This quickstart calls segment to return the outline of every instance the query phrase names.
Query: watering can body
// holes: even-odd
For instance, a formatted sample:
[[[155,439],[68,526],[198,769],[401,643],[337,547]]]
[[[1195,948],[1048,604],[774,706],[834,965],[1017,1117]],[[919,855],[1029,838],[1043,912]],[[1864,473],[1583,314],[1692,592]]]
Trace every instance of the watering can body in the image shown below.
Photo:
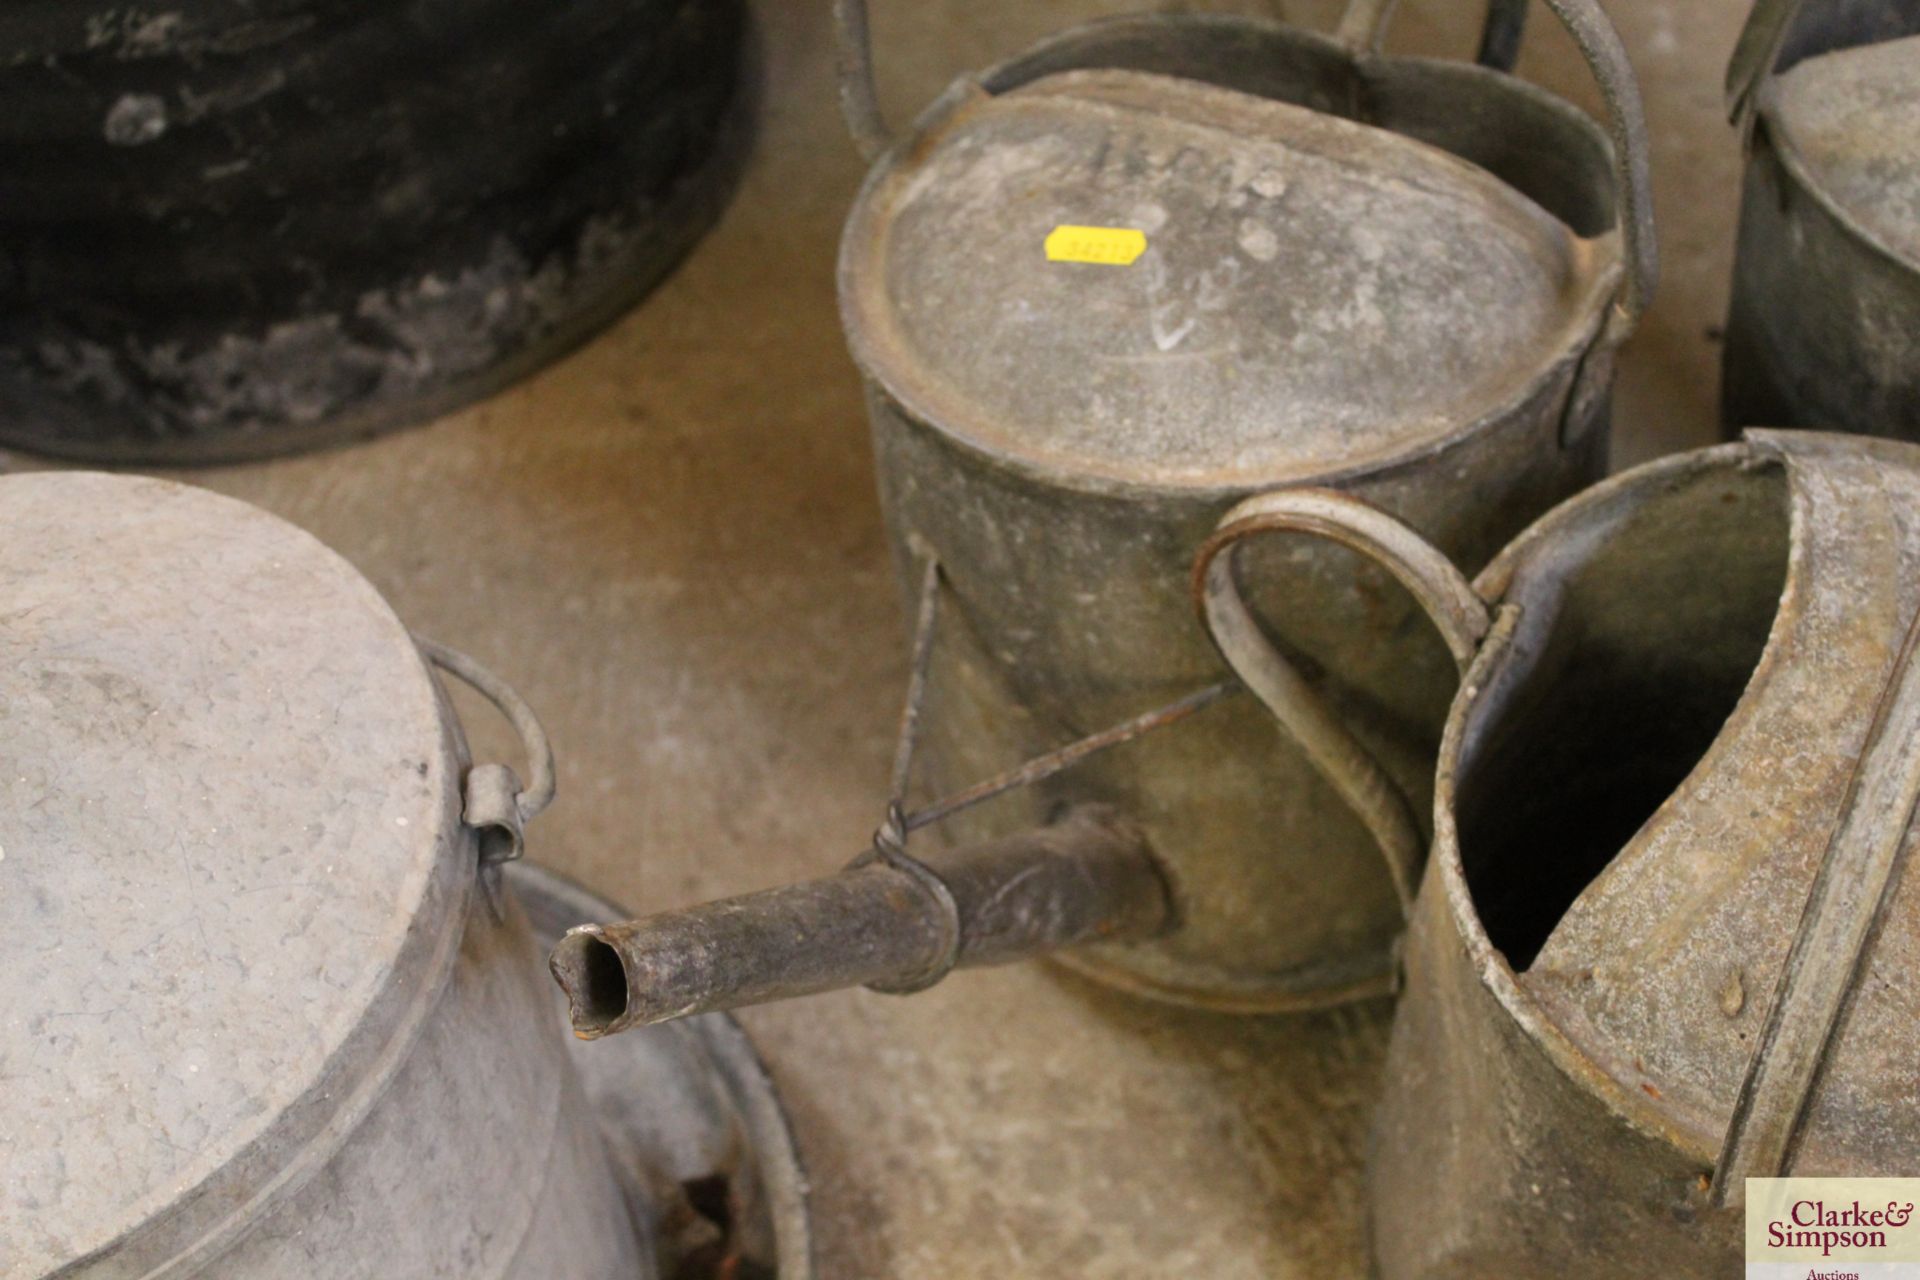
[[[1154,706],[1226,674],[1193,615],[1186,571],[1220,514],[1248,493],[1285,484],[1334,484],[1394,510],[1465,564],[1480,564],[1536,514],[1603,473],[1612,357],[1652,279],[1641,142],[1631,76],[1593,11],[1573,5],[1617,112],[1618,152],[1598,123],[1554,98],[1487,67],[1381,56],[1364,37],[1327,38],[1254,19],[1184,15],[1115,19],[1066,32],[952,87],[879,156],[849,218],[839,267],[843,323],[866,381],[882,500],[903,581],[937,561],[946,594],[923,724],[927,786],[945,792]],[[1159,942],[1074,951],[1065,962],[1146,996],[1249,1012],[1320,1005],[1387,989],[1401,915],[1366,828],[1257,705],[1238,698],[946,824],[969,840],[1026,828],[1074,802],[1100,802],[1139,821],[1172,881],[1181,926]],[[1436,734],[1453,679],[1447,660],[1390,580],[1337,550],[1271,546],[1250,551],[1262,617],[1315,671],[1422,813]],[[1086,227],[1136,245],[1124,263],[1060,246]],[[1323,603],[1309,615],[1283,606],[1303,593]]]
[[[1406,947],[1406,977],[1370,1159],[1374,1251],[1384,1279],[1489,1275],[1616,1276],[1654,1259],[1671,1275],[1722,1275],[1738,1269],[1745,1239],[1741,1202],[1746,1177],[1912,1175],[1920,1123],[1910,1104],[1910,1050],[1920,1011],[1903,976],[1920,946],[1920,882],[1899,875],[1920,794],[1920,674],[1913,661],[1920,593],[1920,450],[1901,443],[1782,431],[1650,464],[1604,483],[1554,511],[1503,552],[1473,584],[1493,619],[1465,674],[1439,754],[1434,846]]]

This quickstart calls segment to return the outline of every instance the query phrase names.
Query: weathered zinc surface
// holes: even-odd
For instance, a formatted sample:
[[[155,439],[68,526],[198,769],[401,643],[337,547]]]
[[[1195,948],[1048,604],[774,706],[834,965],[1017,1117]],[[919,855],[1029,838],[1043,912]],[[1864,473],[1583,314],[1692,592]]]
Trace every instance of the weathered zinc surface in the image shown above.
[[[1456,701],[1441,754],[1435,849],[1418,909],[1372,1158],[1373,1235],[1383,1277],[1615,1276],[1650,1256],[1674,1274],[1730,1275],[1740,1263],[1745,1176],[1911,1173],[1917,1138],[1911,1054],[1920,1003],[1905,976],[1920,959],[1920,882],[1899,873],[1920,798],[1920,670],[1913,661],[1920,558],[1920,451],[1904,444],[1771,432],[1637,469],[1566,504],[1503,553],[1476,584],[1499,618]]]
[[[168,482],[62,473],[0,479],[0,977],[8,994],[0,1023],[0,1272],[10,1277],[513,1276],[594,1280],[651,1274],[651,1261],[563,1047],[523,922],[480,894],[476,836],[462,821],[463,742],[411,637],[365,579],[307,535],[253,508]]]
[[[0,161],[6,270],[0,273],[0,439],[55,454],[114,460],[204,461],[284,451],[420,420],[507,383],[593,332],[654,283],[717,213],[739,144],[741,9],[735,2],[569,0],[530,17],[516,6],[429,0],[387,5],[359,0],[183,0],[153,9],[91,4],[12,6],[0,22]]]
[[[1758,80],[1735,104],[1756,111],[1752,131],[1727,342],[1723,412],[1727,426],[1772,425],[1839,428],[1868,434],[1920,439],[1920,5],[1907,0],[1806,5],[1788,29],[1780,74],[1760,65],[1745,72]],[[1770,10],[1794,6],[1775,3],[1757,6],[1755,24]],[[1736,61],[1734,89],[1739,93],[1742,65]]]
[[[939,560],[949,594],[929,680],[927,788],[944,793],[1224,678],[1187,594],[1188,566],[1222,512],[1250,491],[1297,483],[1337,484],[1396,512],[1469,567],[1603,468],[1612,352],[1636,318],[1654,276],[1643,139],[1632,76],[1597,9],[1561,4],[1599,73],[1620,149],[1594,119],[1510,77],[1477,67],[1379,56],[1372,26],[1332,40],[1268,22],[1227,17],[1125,18],[1074,29],[952,86],[876,164],[849,219],[839,272],[843,321],[867,383],[881,488],[902,581],[918,584],[928,557]],[[1035,825],[1071,802],[1101,801],[1140,823],[1174,884],[1180,927],[1158,942],[1069,953],[1071,963],[1136,992],[1228,1010],[1297,1009],[1388,989],[1402,910],[1372,839],[1337,794],[1251,699],[1229,699],[950,825],[970,839]],[[1250,549],[1245,570],[1262,617],[1307,664],[1416,812],[1426,812],[1433,748],[1456,673],[1402,591],[1344,553],[1279,541]],[[1146,251],[1128,267],[1047,261],[1041,246],[1057,225],[1117,226],[1145,233]]]

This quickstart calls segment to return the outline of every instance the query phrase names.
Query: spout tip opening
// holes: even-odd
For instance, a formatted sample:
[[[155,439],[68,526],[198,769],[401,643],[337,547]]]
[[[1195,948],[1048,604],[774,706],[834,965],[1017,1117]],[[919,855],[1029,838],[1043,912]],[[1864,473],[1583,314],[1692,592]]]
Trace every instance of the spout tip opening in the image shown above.
[[[582,1039],[595,1039],[615,1031],[628,1013],[628,975],[619,951],[602,938],[596,926],[586,926],[570,931],[552,951],[549,962],[551,973],[568,998],[570,1018],[576,1035]]]

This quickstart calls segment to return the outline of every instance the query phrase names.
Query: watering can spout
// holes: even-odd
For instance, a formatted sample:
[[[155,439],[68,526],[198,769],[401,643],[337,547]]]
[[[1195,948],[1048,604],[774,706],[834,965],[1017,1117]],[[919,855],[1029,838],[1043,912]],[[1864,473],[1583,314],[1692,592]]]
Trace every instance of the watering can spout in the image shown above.
[[[836,875],[619,923],[583,925],[569,932],[551,954],[549,967],[568,999],[575,1034],[587,1040],[673,1019],[856,986],[903,993],[931,986],[953,968],[1002,963],[1088,943],[1141,941],[1167,932],[1176,916],[1165,876],[1138,829],[1103,806],[1081,806],[1052,823],[1016,835],[915,858],[870,854]]]

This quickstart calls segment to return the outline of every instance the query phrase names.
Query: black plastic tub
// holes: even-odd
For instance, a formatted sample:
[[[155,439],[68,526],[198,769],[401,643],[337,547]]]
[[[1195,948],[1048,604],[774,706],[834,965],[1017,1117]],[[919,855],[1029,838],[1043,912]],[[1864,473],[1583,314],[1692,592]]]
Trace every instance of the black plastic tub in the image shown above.
[[[750,94],[743,62],[746,18],[738,0],[187,0],[138,9],[90,0],[17,0],[0,8],[0,442],[27,450],[115,464],[231,461],[320,446],[416,422],[491,392],[583,341],[653,287],[720,212],[744,150]]]

